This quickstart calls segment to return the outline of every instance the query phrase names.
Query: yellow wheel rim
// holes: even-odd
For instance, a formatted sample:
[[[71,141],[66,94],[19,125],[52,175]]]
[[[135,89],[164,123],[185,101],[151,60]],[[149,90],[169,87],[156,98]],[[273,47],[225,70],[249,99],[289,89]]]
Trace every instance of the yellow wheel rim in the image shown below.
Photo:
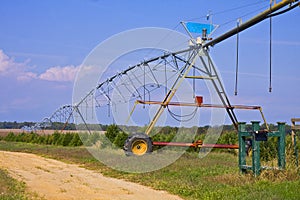
[[[138,155],[142,155],[146,153],[148,148],[146,141],[142,140],[137,140],[133,142],[131,149],[133,154]]]

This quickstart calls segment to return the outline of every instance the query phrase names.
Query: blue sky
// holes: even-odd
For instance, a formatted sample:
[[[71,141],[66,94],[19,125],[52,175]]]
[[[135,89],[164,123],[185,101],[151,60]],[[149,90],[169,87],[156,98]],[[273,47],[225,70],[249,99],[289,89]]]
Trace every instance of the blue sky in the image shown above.
[[[237,18],[244,16],[241,20],[245,21],[261,11],[268,6],[269,0],[254,1],[238,0],[219,1],[189,0],[185,1],[173,0],[153,0],[149,1],[127,0],[110,1],[98,0],[26,0],[2,0],[0,4],[0,82],[1,86],[0,101],[0,121],[39,121],[53,112],[61,105],[71,103],[74,77],[78,68],[90,51],[102,41],[115,34],[129,29],[145,27],[162,27],[184,32],[178,22],[191,19],[199,22],[206,23],[205,15],[210,11],[213,15],[213,23],[221,25],[214,35],[216,36],[235,26]],[[235,46],[235,36],[211,48],[211,55],[219,69],[232,104],[262,105],[268,120],[273,123],[279,121],[289,121],[291,117],[300,117],[299,97],[300,67],[300,29],[298,23],[300,16],[299,7],[273,19],[273,93],[268,93],[269,38],[268,33],[269,22],[265,21],[251,28],[240,34],[240,69],[238,91],[238,96],[234,96]],[[242,112],[240,119],[249,122],[253,115]]]

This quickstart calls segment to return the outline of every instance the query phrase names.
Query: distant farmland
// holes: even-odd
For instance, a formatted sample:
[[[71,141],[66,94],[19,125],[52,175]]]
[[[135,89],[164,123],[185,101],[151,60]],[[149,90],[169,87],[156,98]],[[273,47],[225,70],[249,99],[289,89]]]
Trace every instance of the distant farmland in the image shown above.
[[[36,130],[38,131],[34,131],[38,134],[45,135],[52,134],[56,131],[58,131],[62,133],[74,133],[85,132],[87,131],[75,130],[62,130],[64,131],[56,130]],[[15,134],[19,134],[25,132],[27,132],[21,129],[0,129],[0,136],[5,136],[9,133],[11,132]],[[103,133],[106,131],[100,131],[98,132],[103,132]],[[95,132],[94,130],[93,132]]]

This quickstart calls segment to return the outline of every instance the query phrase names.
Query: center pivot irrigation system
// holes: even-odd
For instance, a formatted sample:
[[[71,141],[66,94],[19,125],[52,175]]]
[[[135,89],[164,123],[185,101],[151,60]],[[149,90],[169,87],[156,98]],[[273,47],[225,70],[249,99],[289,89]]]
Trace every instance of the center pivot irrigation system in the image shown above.
[[[207,38],[207,28],[202,28],[202,37],[200,38],[194,39],[190,33],[188,28],[183,22],[182,24],[190,36],[192,45],[187,49],[180,51],[167,54],[141,63],[142,66],[147,65],[154,61],[171,57],[176,64],[179,60],[183,64],[176,79],[162,101],[158,101],[136,100],[131,113],[131,115],[138,104],[158,105],[160,106],[147,128],[144,134],[136,134],[129,136],[124,145],[124,149],[127,154],[143,155],[152,151],[152,145],[163,146],[183,146],[207,148],[226,148],[239,149],[238,145],[205,144],[200,141],[196,141],[192,143],[164,142],[158,142],[152,141],[149,135],[153,129],[156,123],[166,108],[170,106],[188,106],[206,108],[224,108],[237,131],[239,131],[239,122],[234,111],[235,109],[258,110],[267,128],[264,133],[269,132],[269,128],[261,108],[260,106],[231,105],[218,74],[215,66],[208,52],[209,48],[229,38],[266,19],[279,15],[299,6],[298,1],[284,0],[277,4],[275,3],[268,9],[244,23],[240,23],[237,27],[229,31],[214,39]],[[211,81],[218,96],[221,101],[222,105],[208,104],[203,104],[203,100],[201,96],[195,96],[195,103],[171,102],[174,96],[184,79],[203,79]],[[192,69],[196,69],[202,75],[196,76],[195,73],[191,76]],[[195,61],[198,57],[201,61],[202,67],[196,66]],[[189,54],[188,59],[182,59],[182,54],[188,52]],[[247,146],[245,140],[243,144],[240,141],[240,145]],[[287,6],[289,6],[285,10],[279,10]],[[239,151],[245,152],[244,148]]]
[[[215,45],[253,26],[266,19],[270,19],[270,29],[271,27],[271,18],[291,10],[299,6],[298,0],[283,0],[278,3],[271,1],[269,8],[251,19],[243,23],[240,22],[236,27],[221,35],[213,39],[209,35],[213,26],[207,24],[201,28],[202,36],[197,38],[193,38],[188,24],[181,23],[190,37],[190,43],[188,48],[174,52],[164,52],[164,54],[141,62],[122,71],[100,83],[77,103],[71,107],[72,112],[69,114],[80,119],[90,132],[89,125],[85,119],[88,112],[94,112],[93,108],[89,109],[89,105],[94,105],[98,108],[106,108],[110,111],[115,105],[129,102],[134,102],[133,107],[130,113],[127,121],[130,119],[139,104],[158,107],[144,133],[131,134],[126,141],[123,148],[127,155],[142,155],[152,152],[154,145],[161,146],[182,146],[208,148],[231,148],[240,150],[240,168],[242,171],[250,168],[256,170],[255,173],[260,170],[260,165],[257,164],[257,157],[260,154],[254,153],[256,166],[248,167],[244,163],[246,152],[247,138],[252,135],[244,130],[244,125],[240,123],[235,113],[235,109],[258,110],[266,126],[266,130],[259,132],[257,122],[253,126],[253,131],[256,135],[252,138],[256,141],[262,140],[266,137],[271,136],[281,137],[283,132],[282,128],[278,133],[269,132],[269,128],[260,106],[231,105],[217,70],[209,54],[209,49]],[[236,130],[239,132],[239,145],[204,144],[202,141],[196,141],[192,143],[170,142],[162,142],[152,141],[150,135],[158,121],[166,109],[170,111],[169,107],[185,107],[225,109]],[[204,80],[210,82],[219,100],[220,104],[204,104],[201,96],[194,96],[195,101],[192,103],[181,102],[175,101],[178,90],[185,80],[192,80],[194,88],[196,80]],[[162,99],[154,101],[152,99],[156,90],[160,92],[164,88],[164,95]],[[280,151],[280,167],[284,167],[282,159],[282,148]],[[163,83],[159,82],[163,73],[165,75]],[[180,116],[170,112],[173,117],[188,117],[186,116]],[[252,148],[257,148],[257,143],[253,141]],[[67,117],[66,124],[72,117]],[[190,116],[195,116],[195,111]],[[166,85],[169,87],[161,87]],[[165,73],[169,70],[168,74]]]

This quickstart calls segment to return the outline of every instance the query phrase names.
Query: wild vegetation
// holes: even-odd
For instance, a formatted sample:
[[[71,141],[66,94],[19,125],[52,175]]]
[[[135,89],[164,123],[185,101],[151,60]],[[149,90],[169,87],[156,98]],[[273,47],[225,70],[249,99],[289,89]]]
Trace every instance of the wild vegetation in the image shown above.
[[[169,192],[180,196],[185,199],[299,199],[298,189],[300,184],[300,168],[295,165],[295,158],[291,141],[291,136],[287,135],[286,153],[287,155],[287,165],[286,170],[264,170],[259,178],[255,178],[250,174],[240,174],[238,167],[238,159],[236,150],[216,149],[206,157],[200,159],[198,155],[199,149],[190,148],[181,158],[169,166],[157,171],[140,174],[132,174],[113,170],[101,163],[93,157],[83,145],[90,146],[95,144],[100,141],[99,148],[105,148],[113,144],[114,148],[121,148],[128,135],[115,125],[107,126],[105,134],[94,132],[92,134],[84,133],[69,133],[63,134],[56,132],[51,135],[39,135],[35,133],[27,133],[17,134],[9,133],[7,136],[0,138],[0,150],[19,151],[34,153],[61,160],[80,164],[87,168],[101,173],[107,176],[124,179],[135,182],[158,189],[165,190]],[[261,160],[263,166],[276,166],[277,154],[277,138],[269,138],[269,141],[261,143]],[[152,136],[153,141],[167,141],[176,140],[187,141],[191,139],[186,134],[179,134],[181,137],[175,138],[178,129],[173,127],[163,127],[160,133]],[[217,142],[221,144],[237,144],[238,140],[236,132],[229,126],[224,128],[222,133]],[[201,131],[197,131],[194,140],[202,139],[206,136],[203,132],[205,128]],[[298,148],[300,148],[299,142],[297,142]],[[277,129],[274,125],[273,129]],[[246,162],[250,162],[250,158]]]
[[[20,142],[38,144],[52,145],[71,146],[80,146],[83,144],[80,139],[79,135],[76,133],[67,133],[63,134],[58,132],[54,132],[53,134],[49,135],[40,135],[36,133],[33,132],[27,133],[24,132],[20,134],[15,134],[11,132],[6,136],[1,138],[0,139],[9,142]]]
[[[265,170],[259,178],[254,178],[251,173],[243,175],[239,173],[238,167],[237,156],[229,153],[217,152],[213,152],[203,158],[199,158],[198,152],[188,152],[171,165],[157,171],[139,174],[128,173],[114,170],[106,166],[97,160],[90,154],[86,148],[80,147],[70,147],[13,142],[0,141],[0,150],[19,151],[33,153],[73,163],[77,163],[86,168],[90,169],[108,176],[135,182],[161,190],[165,190],[173,194],[179,195],[184,199],[267,199],[299,199],[300,171],[290,160],[292,157],[288,156],[287,169],[283,171],[279,170]]]
[[[114,125],[105,126],[106,130],[105,134],[97,132],[93,132],[90,134],[86,132],[78,133],[61,133],[57,131],[49,135],[43,135],[32,132],[28,133],[24,132],[20,134],[15,134],[11,132],[7,135],[3,137],[0,137],[0,139],[9,142],[23,142],[28,143],[49,145],[64,146],[91,146],[97,144],[101,148],[105,148],[113,144],[113,148],[122,148],[124,143],[128,136],[128,134],[121,130],[120,126]],[[172,141],[181,142],[190,142],[198,140],[204,140],[207,135],[203,133],[209,128],[205,127],[196,128],[196,127],[179,129],[176,127],[171,127],[167,126],[165,127],[159,128],[159,133],[152,136],[152,141],[164,141],[168,142]],[[262,160],[267,161],[274,160],[277,156],[277,138],[269,138],[267,142],[261,142],[261,156]],[[219,144],[238,144],[238,139],[236,131],[234,130],[232,126],[225,126],[217,142]],[[237,150],[223,149],[215,149],[212,151],[231,153],[235,155],[237,154]],[[287,146],[291,146],[291,138],[288,134],[287,139]],[[198,152],[200,149],[190,148],[189,147],[188,152]],[[276,130],[276,126],[271,125],[271,130]],[[137,130],[137,127],[130,128]],[[252,129],[249,125],[247,129]],[[155,147],[155,150],[159,148],[161,147]],[[297,145],[300,147],[299,142]]]
[[[21,182],[19,182],[9,176],[7,171],[5,170],[0,169],[0,199],[3,200],[24,200],[28,199],[28,196],[25,191],[25,184]]]

